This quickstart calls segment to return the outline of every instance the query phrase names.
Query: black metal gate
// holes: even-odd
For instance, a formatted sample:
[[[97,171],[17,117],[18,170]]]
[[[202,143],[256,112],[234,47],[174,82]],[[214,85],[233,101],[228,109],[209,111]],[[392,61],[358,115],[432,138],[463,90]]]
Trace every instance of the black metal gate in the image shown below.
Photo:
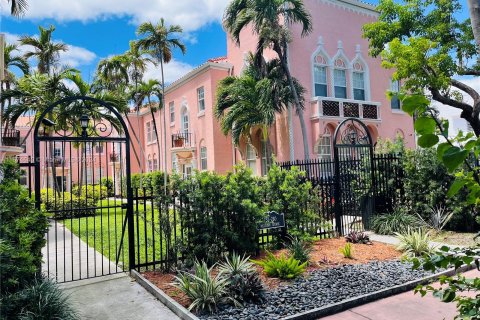
[[[341,122],[335,131],[333,143],[334,147],[335,175],[335,227],[338,233],[343,235],[347,234],[351,231],[362,231],[368,229],[369,225],[369,221],[375,207],[374,192],[375,185],[374,168],[374,160],[372,139],[368,129],[363,122],[355,118],[349,118]]]
[[[37,207],[48,214],[50,221],[50,227],[46,236],[47,244],[43,251],[44,260],[43,271],[59,282],[65,282],[101,276],[130,270],[134,259],[134,246],[133,237],[129,237],[133,232],[133,198],[130,177],[130,140],[128,130],[123,119],[113,106],[103,101],[88,97],[74,97],[64,99],[50,105],[37,120],[34,132],[35,196]]]

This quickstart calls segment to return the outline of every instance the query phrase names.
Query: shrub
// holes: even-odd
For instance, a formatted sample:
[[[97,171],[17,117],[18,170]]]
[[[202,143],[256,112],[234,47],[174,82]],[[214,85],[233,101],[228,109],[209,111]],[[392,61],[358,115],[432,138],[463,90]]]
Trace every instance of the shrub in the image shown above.
[[[79,197],[73,193],[67,192],[56,192],[52,189],[46,188],[41,190],[41,201],[45,210],[50,211],[54,211],[52,217],[56,219],[73,218],[78,217],[96,215],[96,210],[97,200],[90,197],[86,198],[83,195]]]
[[[371,242],[369,237],[366,233],[362,232],[355,231],[351,231],[348,235],[345,236],[346,241],[352,243],[371,244]]]
[[[7,296],[3,296],[0,300],[1,305],[0,312],[1,318],[16,320],[48,320],[52,319],[73,320],[81,319],[74,309],[70,306],[69,298],[58,288],[57,284],[50,280],[46,279],[35,279],[32,284],[17,292]]]
[[[406,232],[408,228],[417,227],[419,223],[418,219],[414,216],[407,213],[400,208],[396,208],[393,213],[391,213],[375,216],[372,220],[372,229],[375,233],[383,235],[392,235],[396,233],[401,233]]]
[[[267,252],[267,257],[262,260],[251,260],[255,263],[262,267],[263,267],[265,273],[270,277],[277,277],[281,279],[293,279],[304,273],[307,262],[302,263],[298,260],[293,257],[286,258],[283,254],[277,257],[270,252]]]
[[[104,187],[106,187],[107,191],[108,197],[113,197],[115,194],[113,179],[109,177],[103,177],[102,179],[101,177],[100,185]]]
[[[0,184],[0,281],[0,294],[2,295],[15,292],[22,289],[34,280],[36,274],[41,266],[42,257],[41,250],[45,243],[45,236],[48,226],[48,220],[45,214],[40,211],[35,209],[35,205],[28,192],[25,188],[18,183],[19,171],[18,164],[13,160],[6,159],[0,166],[0,174],[3,178]]]
[[[339,251],[344,257],[349,259],[353,259],[353,250],[352,246],[350,242],[347,242],[344,247],[339,249]]]
[[[78,197],[81,198],[86,198],[95,200],[97,202],[108,197],[108,190],[106,186],[98,185],[83,185],[80,193],[79,186],[76,186],[72,188],[72,193]]]
[[[227,279],[229,283],[227,287],[228,296],[239,302],[254,302],[262,300],[264,293],[264,288],[261,280],[253,264],[249,261],[249,257],[242,257],[234,253],[230,257],[226,254],[224,262],[219,265],[219,274]]]
[[[309,262],[310,258],[310,255],[312,251],[310,243],[302,240],[297,237],[293,237],[291,242],[287,247],[289,254],[294,258],[302,263]]]
[[[430,208],[431,214],[430,212],[430,217],[428,220],[424,220],[422,216],[418,216],[420,220],[424,226],[436,230],[434,231],[440,232],[452,218],[454,213],[453,211],[451,212],[447,211],[446,207],[439,205],[439,206],[432,208]]]
[[[430,254],[434,252],[435,248],[430,245],[429,237],[429,233],[422,228],[418,229],[411,229],[409,228],[404,234],[396,233],[397,237],[400,242],[397,249],[405,253],[406,256],[414,257],[418,257],[426,254]]]
[[[187,295],[192,302],[188,310],[205,311],[212,312],[216,311],[219,304],[225,303],[232,301],[237,302],[227,296],[228,279],[225,278],[218,274],[214,277],[210,276],[213,266],[209,268],[206,263],[202,261],[201,263],[197,261],[194,265],[194,273],[181,272],[175,279],[174,285]]]

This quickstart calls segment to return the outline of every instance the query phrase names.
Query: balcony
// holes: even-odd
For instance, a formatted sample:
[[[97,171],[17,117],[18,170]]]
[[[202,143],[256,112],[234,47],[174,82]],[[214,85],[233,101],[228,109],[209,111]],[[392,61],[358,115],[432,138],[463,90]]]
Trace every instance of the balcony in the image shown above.
[[[332,97],[316,97],[311,101],[312,111],[312,119],[329,117],[338,118],[349,118],[351,117],[366,120],[380,121],[380,103],[376,102],[334,98]]]
[[[19,130],[11,129],[7,129],[0,133],[3,147],[4,146],[15,147],[20,147],[20,132]]]
[[[172,134],[171,138],[172,148],[175,149],[194,149],[195,147],[195,141],[193,133],[187,132],[182,132],[184,133],[180,133]]]

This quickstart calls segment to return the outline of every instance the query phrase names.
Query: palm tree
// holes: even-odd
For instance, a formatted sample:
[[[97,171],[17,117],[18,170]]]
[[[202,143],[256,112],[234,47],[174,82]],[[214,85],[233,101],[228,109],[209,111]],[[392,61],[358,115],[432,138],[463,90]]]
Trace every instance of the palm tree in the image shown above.
[[[0,85],[0,89],[3,93],[4,90],[10,90],[12,85],[16,80],[15,74],[10,70],[14,67],[18,68],[21,72],[25,75],[29,74],[29,65],[27,61],[24,57],[12,54],[16,51],[18,51],[18,46],[14,44],[7,44],[4,49],[5,78],[1,81]],[[4,111],[7,101],[2,100],[0,108],[0,132],[3,124],[4,116]],[[11,99],[7,102],[11,105]],[[9,127],[5,126],[5,130]]]
[[[7,0],[11,5],[11,15],[16,16],[14,17],[19,17],[25,13],[28,7],[28,5],[27,0]]]
[[[302,132],[305,158],[308,160],[310,156],[309,152],[307,132],[303,112],[303,108],[302,99],[296,89],[293,77],[291,75],[288,64],[287,48],[291,37],[291,33],[289,29],[289,24],[294,23],[300,23],[302,27],[302,36],[308,35],[312,30],[311,16],[305,8],[302,0],[233,0],[226,9],[224,16],[224,26],[231,35],[234,41],[240,44],[240,33],[246,26],[251,25],[254,32],[258,37],[257,49],[255,54],[258,61],[266,48],[272,48],[277,54],[287,78],[294,98],[295,109],[299,117]]]
[[[150,79],[146,82],[140,82],[134,90],[133,95],[135,98],[135,102],[136,108],[138,111],[141,107],[144,100],[147,99],[149,109],[152,116],[153,125],[157,146],[158,150],[158,154],[161,154],[161,149],[159,136],[158,134],[156,121],[155,117],[155,113],[157,110],[156,104],[152,103],[151,99],[155,94],[159,99],[159,108],[161,101],[161,85],[159,81],[154,79]]]
[[[95,79],[95,86],[100,90],[114,91],[118,89],[125,89],[129,82],[129,76],[125,57],[121,55],[117,55],[112,57],[100,60],[99,65],[98,63]]]
[[[40,35],[38,37],[32,36],[21,36],[20,41],[21,45],[30,46],[33,51],[29,51],[25,53],[25,58],[35,57],[38,61],[38,71],[41,73],[50,73],[55,65],[58,61],[60,52],[64,52],[68,50],[68,46],[66,44],[59,42],[52,42],[52,34],[56,28],[53,26],[51,26],[47,29],[39,26]]]
[[[163,64],[171,61],[173,55],[172,50],[175,48],[179,49],[184,55],[186,51],[186,47],[179,38],[175,37],[184,31],[179,25],[166,26],[163,17],[156,26],[150,22],[147,22],[140,25],[137,30],[137,35],[143,37],[137,41],[137,46],[142,49],[150,52],[154,59],[160,64],[161,70],[161,97],[160,106],[163,110],[163,116],[164,154],[164,171],[166,172],[167,163],[166,142],[166,122],[165,105],[164,96],[165,98],[165,90],[164,71]],[[167,191],[166,187],[167,179],[166,174],[164,174],[164,191]]]

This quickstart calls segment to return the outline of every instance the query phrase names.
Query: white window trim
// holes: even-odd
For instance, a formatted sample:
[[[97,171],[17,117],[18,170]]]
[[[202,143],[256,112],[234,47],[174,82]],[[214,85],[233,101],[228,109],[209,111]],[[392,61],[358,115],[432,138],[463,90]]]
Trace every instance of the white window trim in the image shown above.
[[[331,97],[335,97],[335,85],[334,70],[337,69],[341,70],[345,70],[346,82],[346,99],[353,99],[351,96],[349,88],[349,82],[352,81],[351,78],[350,74],[352,69],[351,68],[350,60],[347,57],[343,49],[343,45],[341,39],[340,41],[339,39],[337,48],[338,48],[337,52],[331,61],[332,71],[330,74],[331,76]],[[338,58],[343,60],[345,64],[345,68],[338,68],[335,66],[335,62]],[[341,99],[343,98],[338,98]]]
[[[329,83],[329,75],[332,74],[332,61],[325,49],[324,46],[323,38],[320,36],[318,40],[318,47],[314,52],[311,57],[311,89],[312,87],[311,94],[312,98],[316,98],[315,91],[315,81],[314,66],[317,64],[315,60],[316,56],[321,55],[323,56],[326,62],[325,68],[326,66],[327,88],[327,97],[331,96],[331,89],[333,82]]]
[[[180,128],[182,133],[185,133],[184,128],[184,113],[186,113],[188,117],[188,130],[185,132],[191,132],[191,122],[190,111],[187,104],[185,103],[183,103],[181,108],[180,111]]]
[[[254,169],[251,168],[253,172],[254,175],[257,175],[257,153],[255,148],[252,144],[248,143],[246,146],[245,153],[245,161],[248,168],[250,168],[249,163],[250,162],[255,162],[255,164]],[[249,154],[248,149],[249,147],[252,148],[253,153],[254,157],[253,158],[249,158]]]
[[[175,103],[176,102],[173,101],[169,102],[169,114],[170,126],[174,126],[175,124]],[[172,112],[172,106],[173,108],[173,112],[174,118],[173,116],[173,121],[171,121],[172,117],[171,118]]]
[[[208,170],[208,151],[206,146],[205,145],[201,145],[200,148],[200,170],[204,171]],[[202,151],[202,150],[206,150],[203,158]],[[205,167],[203,167],[203,160],[205,160]]]
[[[350,73],[350,90],[351,98],[354,99],[353,86],[353,72],[358,72],[354,70],[354,66],[357,62],[361,64],[363,68],[364,80],[365,100],[363,101],[371,101],[370,75],[369,69],[368,65],[363,57],[360,49],[360,45],[356,45],[356,54],[349,67]]]
[[[205,113],[206,106],[205,97],[205,87],[203,86],[197,88],[197,103],[198,115],[201,115]],[[203,97],[204,98],[200,99],[200,89],[204,90],[203,91]],[[200,101],[203,101],[203,108],[201,111],[200,108]]]

